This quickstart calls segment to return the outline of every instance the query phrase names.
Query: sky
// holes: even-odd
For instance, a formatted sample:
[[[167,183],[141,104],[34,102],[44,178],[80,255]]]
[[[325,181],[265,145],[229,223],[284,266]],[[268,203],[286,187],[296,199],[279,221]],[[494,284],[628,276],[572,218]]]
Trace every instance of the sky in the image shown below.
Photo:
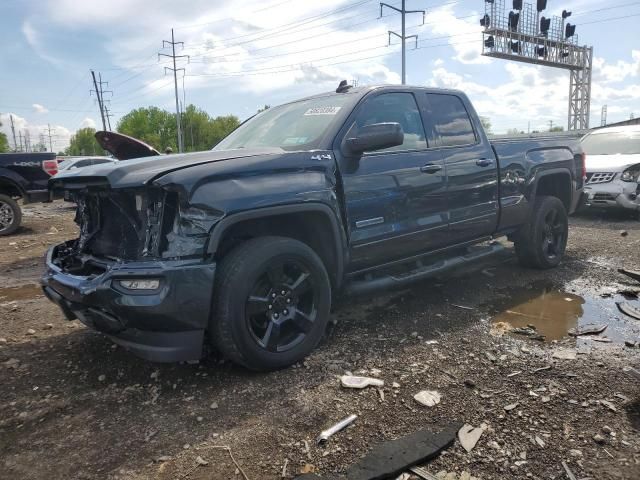
[[[173,27],[178,44],[176,54],[190,56],[178,60],[180,100],[194,104],[214,116],[233,114],[244,120],[265,104],[275,105],[312,94],[334,90],[341,79],[356,80],[359,85],[400,83],[401,59],[399,40],[388,35],[389,30],[400,31],[400,15],[385,7],[381,18],[378,0],[325,0],[321,2],[291,0],[0,0],[0,128],[13,144],[10,119],[12,115],[17,135],[28,131],[33,145],[44,133],[47,146],[50,138],[54,151],[64,150],[75,130],[86,126],[101,129],[101,120],[93,89],[90,69],[101,76],[112,116],[111,125],[115,129],[119,118],[134,108],[154,105],[175,112],[173,75],[163,69],[171,60],[157,53],[171,53],[162,40],[170,40]],[[482,27],[478,24],[486,6],[484,0],[406,0],[406,9],[427,11],[424,21],[421,13],[406,15],[407,35],[418,35],[418,40],[407,40],[407,84],[453,88],[466,91],[479,114],[489,118],[496,134],[515,128],[526,131],[548,129],[550,124],[567,127],[569,71],[482,56]],[[546,14],[557,15],[564,9],[571,11],[579,43],[595,47],[590,126],[600,126],[602,105],[607,105],[608,123],[640,115],[640,1],[620,0],[605,3],[600,0],[549,0]],[[388,0],[391,5],[400,6],[400,0]],[[511,0],[495,0],[509,6]]]

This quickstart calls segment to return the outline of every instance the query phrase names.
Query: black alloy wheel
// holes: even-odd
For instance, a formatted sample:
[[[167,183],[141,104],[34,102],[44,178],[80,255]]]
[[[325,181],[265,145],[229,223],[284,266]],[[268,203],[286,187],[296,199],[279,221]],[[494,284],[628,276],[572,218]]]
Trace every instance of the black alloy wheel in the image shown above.
[[[325,266],[314,250],[304,243],[288,237],[265,236],[245,241],[223,257],[218,265],[214,290],[214,307],[209,328],[209,335],[213,344],[226,358],[253,370],[273,370],[293,364],[301,360],[317,346],[324,334],[329,317],[331,302],[331,286]]]
[[[290,350],[300,344],[312,329],[318,314],[318,301],[317,287],[309,269],[300,261],[294,258],[276,259],[267,266],[254,284],[245,306],[245,318],[249,331],[259,346],[268,351],[276,353]]]

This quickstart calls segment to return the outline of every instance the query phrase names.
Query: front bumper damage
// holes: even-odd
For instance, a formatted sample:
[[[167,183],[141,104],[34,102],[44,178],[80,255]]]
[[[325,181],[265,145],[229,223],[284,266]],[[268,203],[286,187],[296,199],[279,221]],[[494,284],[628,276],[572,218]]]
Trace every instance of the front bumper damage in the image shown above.
[[[52,247],[46,255],[46,271],[41,281],[45,295],[59,306],[68,319],[78,319],[89,327],[106,334],[116,343],[140,357],[151,361],[170,362],[201,359],[204,337],[208,324],[212,300],[214,276],[216,267],[215,263],[204,263],[200,260],[171,260],[116,262],[106,265],[101,261],[98,271],[87,275],[73,275],[62,270],[54,261],[70,246],[69,242]],[[118,281],[128,279],[159,279],[159,287],[152,291],[137,291],[125,289]]]
[[[634,182],[626,182],[617,178],[610,182],[599,184],[589,184],[585,185],[584,190],[587,196],[585,205],[593,207],[618,208],[640,211],[640,183]]]

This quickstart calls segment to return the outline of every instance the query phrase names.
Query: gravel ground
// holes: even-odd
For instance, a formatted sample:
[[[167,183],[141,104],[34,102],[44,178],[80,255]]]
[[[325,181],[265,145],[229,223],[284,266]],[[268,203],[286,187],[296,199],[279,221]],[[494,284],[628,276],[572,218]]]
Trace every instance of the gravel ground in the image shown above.
[[[323,474],[342,472],[377,444],[423,429],[437,431],[453,421],[484,428],[475,449],[468,453],[457,442],[424,468],[447,480],[532,478],[542,480],[568,478],[562,465],[563,460],[578,479],[640,479],[640,384],[624,368],[640,365],[640,348],[629,346],[640,339],[640,321],[627,319],[615,309],[616,290],[633,288],[633,282],[616,272],[619,266],[640,270],[640,222],[633,218],[596,212],[573,218],[567,258],[559,268],[546,272],[520,269],[509,252],[487,263],[401,291],[339,302],[325,341],[304,363],[274,373],[251,373],[212,356],[196,364],[159,365],[140,360],[75,321],[69,323],[36,287],[46,246],[74,236],[73,211],[60,203],[26,206],[24,226],[18,234],[0,239],[0,479],[263,479],[292,478],[303,470]],[[560,340],[542,343],[521,335],[505,334],[505,325],[492,322],[492,317],[518,310],[524,302],[555,326],[605,322],[611,344],[560,335]],[[338,377],[346,372],[380,377],[386,386],[355,391],[341,388]],[[353,412],[359,416],[353,425],[320,447],[314,442],[319,432]],[[438,390],[442,401],[433,407],[420,406],[412,397],[421,390]],[[573,303],[571,309],[546,308],[551,294]],[[577,354],[573,360],[553,358],[558,349]]]

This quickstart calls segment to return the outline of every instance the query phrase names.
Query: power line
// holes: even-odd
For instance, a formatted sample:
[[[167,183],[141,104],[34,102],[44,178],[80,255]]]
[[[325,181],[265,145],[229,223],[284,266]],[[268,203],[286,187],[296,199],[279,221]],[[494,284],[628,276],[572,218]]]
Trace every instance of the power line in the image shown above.
[[[158,57],[163,56],[171,58],[173,61],[173,68],[164,66],[165,74],[167,70],[173,72],[175,89],[176,119],[177,124],[178,148],[179,153],[183,153],[183,140],[182,136],[178,90],[177,73],[180,69],[185,75],[187,71],[183,68],[176,68],[176,58],[185,58],[189,59],[189,55],[176,55],[175,50],[175,45],[181,45],[184,49],[184,42],[176,42],[174,36],[174,30],[171,28],[171,41],[163,40],[163,48],[167,45],[171,45],[172,50],[172,54],[170,55],[162,53],[158,53]]]

